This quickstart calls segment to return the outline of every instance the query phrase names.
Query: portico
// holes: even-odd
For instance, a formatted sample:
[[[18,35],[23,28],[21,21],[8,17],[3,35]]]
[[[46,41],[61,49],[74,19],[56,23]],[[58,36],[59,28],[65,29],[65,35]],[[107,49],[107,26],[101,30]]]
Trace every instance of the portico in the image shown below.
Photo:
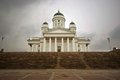
[[[70,50],[71,48],[73,52],[74,51],[75,51],[74,45],[75,46],[74,42],[74,38],[72,37],[44,37],[44,39],[43,43],[44,41],[43,45],[44,43],[43,48],[44,51],[42,52],[47,52],[45,51],[50,52],[67,52],[72,51]],[[45,49],[47,48],[50,50]],[[69,46],[72,45],[71,47]],[[53,49],[51,48],[54,47]],[[66,43],[68,44],[65,44]],[[65,47],[66,47],[66,48],[65,49]]]

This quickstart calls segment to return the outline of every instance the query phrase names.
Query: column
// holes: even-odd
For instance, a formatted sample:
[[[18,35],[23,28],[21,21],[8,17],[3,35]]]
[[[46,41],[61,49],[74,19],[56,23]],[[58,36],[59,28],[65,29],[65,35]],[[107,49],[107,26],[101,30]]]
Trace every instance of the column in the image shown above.
[[[28,51],[32,52],[32,44],[29,44],[30,48],[30,50]]]
[[[44,37],[43,46],[43,52],[47,51],[46,50],[46,39]]]
[[[53,23],[53,29],[55,26],[55,20]]]
[[[76,50],[78,53],[78,43],[76,41]]]
[[[81,43],[81,51],[83,51],[83,45]]]
[[[35,44],[33,44],[33,52],[35,52]]]
[[[90,44],[86,44],[86,51],[88,51],[88,45]]]
[[[72,41],[72,47],[74,53],[75,50],[75,42],[74,37]]]
[[[84,51],[86,51],[86,45],[84,43],[83,47],[84,45]]]
[[[84,44],[84,49],[86,53],[87,47],[86,49],[86,44]]]
[[[84,52],[85,51],[84,48],[84,44],[82,44],[82,51]]]
[[[35,44],[33,44],[33,52],[35,52]]]
[[[82,45],[80,43],[80,51],[82,51]]]
[[[35,47],[34,52],[37,52],[37,45],[35,43],[34,47],[35,45],[34,49]]]
[[[55,36],[55,52],[57,52],[57,38]]]
[[[80,52],[80,45],[78,43],[78,52]]]
[[[42,52],[42,45],[40,41],[40,52]]]
[[[69,38],[67,38],[67,50],[69,53]]]
[[[40,47],[41,46],[37,45],[37,52],[40,52]]]
[[[61,41],[62,41],[62,52],[64,52],[64,42],[63,37]]]
[[[38,45],[36,43],[35,48],[35,52],[38,52]]]
[[[31,46],[32,49],[31,50],[33,53],[33,43]]]
[[[58,20],[56,20],[56,25],[58,28]]]
[[[43,43],[40,43],[40,51],[43,52]]]
[[[85,47],[86,49],[85,49],[87,53],[87,48],[86,44],[85,43]]]
[[[51,38],[49,38],[49,52],[51,52]]]

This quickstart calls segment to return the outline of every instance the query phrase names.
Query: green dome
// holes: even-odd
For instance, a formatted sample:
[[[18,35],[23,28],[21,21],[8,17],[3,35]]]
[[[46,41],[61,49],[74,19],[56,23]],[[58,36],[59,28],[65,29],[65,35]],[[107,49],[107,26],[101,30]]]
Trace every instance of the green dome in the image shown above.
[[[42,23],[45,24],[49,24],[46,22]]]
[[[73,22],[69,23],[72,24],[76,24]]]
[[[59,10],[58,12],[53,15],[55,16],[59,15],[64,16],[62,13],[61,14]]]

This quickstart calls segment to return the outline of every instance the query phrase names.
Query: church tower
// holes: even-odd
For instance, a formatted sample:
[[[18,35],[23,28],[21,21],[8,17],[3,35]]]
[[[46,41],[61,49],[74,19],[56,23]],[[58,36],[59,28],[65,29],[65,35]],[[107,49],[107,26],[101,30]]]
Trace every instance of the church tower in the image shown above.
[[[59,10],[58,12],[54,14],[52,21],[53,21],[53,28],[65,28],[65,19],[63,14],[62,13],[61,14]]]
[[[76,26],[74,22],[71,22],[69,25],[70,31],[77,33],[76,32]]]
[[[44,32],[48,31],[49,27],[47,22],[45,22],[43,23],[41,28],[43,32]]]

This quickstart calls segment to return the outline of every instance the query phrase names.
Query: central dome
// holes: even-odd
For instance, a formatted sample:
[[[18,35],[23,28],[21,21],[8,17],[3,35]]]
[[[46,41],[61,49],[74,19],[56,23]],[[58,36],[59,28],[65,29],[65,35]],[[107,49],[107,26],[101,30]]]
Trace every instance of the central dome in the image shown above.
[[[58,12],[53,15],[55,16],[59,15],[64,16],[62,13],[61,14],[59,10]]]

